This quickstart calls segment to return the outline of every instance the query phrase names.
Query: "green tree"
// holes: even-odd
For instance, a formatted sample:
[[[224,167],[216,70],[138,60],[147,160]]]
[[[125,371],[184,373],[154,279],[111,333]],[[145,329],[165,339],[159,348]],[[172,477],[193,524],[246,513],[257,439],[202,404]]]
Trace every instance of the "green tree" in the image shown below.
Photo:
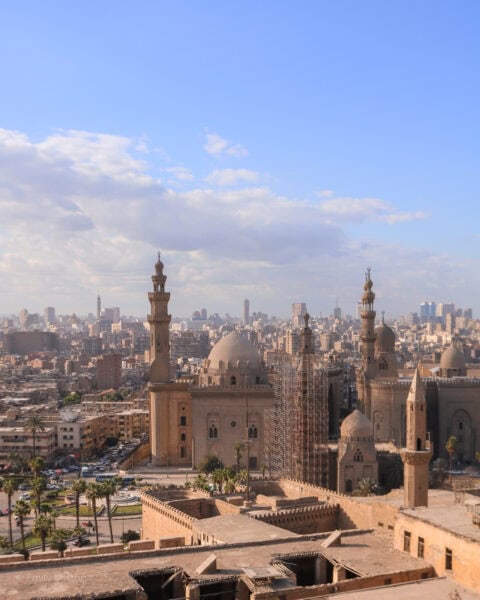
[[[352,495],[357,496],[371,496],[377,494],[378,488],[377,482],[370,478],[362,478],[358,483],[357,488]]]
[[[3,481],[3,486],[2,484],[3,491],[7,496],[8,522],[10,547],[13,547],[13,539],[12,516],[12,498],[15,492],[18,488],[18,484],[16,478],[12,476],[7,476]]]
[[[75,500],[76,522],[76,528],[80,527],[80,496],[86,492],[87,486],[85,479],[78,478],[73,481],[72,490],[75,495]]]
[[[28,465],[30,469],[33,476],[35,477],[39,476],[40,473],[43,469],[45,464],[43,458],[38,456],[33,458],[32,458],[28,461]]]
[[[108,522],[109,524],[110,540],[112,544],[114,542],[113,537],[112,521],[111,506],[111,498],[115,495],[118,490],[118,482],[114,479],[110,479],[100,484],[100,491],[101,497],[105,498],[106,503]]]
[[[451,485],[452,482],[452,465],[453,455],[456,454],[457,450],[457,440],[455,436],[450,436],[447,441],[445,446],[445,450],[446,450],[449,456],[449,467],[450,475],[449,479]]]
[[[204,473],[210,473],[217,469],[220,469],[224,467],[223,463],[217,456],[211,455],[207,455],[204,459],[199,466],[199,470]]]
[[[22,547],[23,551],[26,552],[25,541],[25,520],[29,515],[31,511],[31,507],[29,503],[23,500],[17,500],[15,505],[14,512],[19,524],[21,533]]]
[[[25,427],[26,430],[32,432],[32,457],[35,458],[36,456],[36,436],[38,431],[43,431],[45,428],[42,419],[37,415],[32,415],[28,420]]]
[[[59,551],[62,558],[64,557],[64,553],[67,548],[66,540],[71,537],[71,531],[64,529],[57,529],[53,532],[52,539],[50,545],[51,549]]]
[[[236,461],[236,469],[237,475],[240,471],[241,464],[240,466],[240,464],[242,456],[242,453],[244,449],[244,445],[242,442],[238,441],[234,443],[234,449]]]
[[[82,394],[78,392],[73,392],[63,397],[62,402],[63,406],[68,406],[76,404],[78,404],[81,402]]]
[[[46,478],[42,476],[37,476],[32,479],[31,484],[32,488],[32,492],[35,497],[35,503],[34,505],[35,515],[38,516],[40,512],[42,492],[46,490]]]
[[[91,503],[94,516],[94,525],[95,529],[96,541],[97,547],[99,544],[98,523],[97,520],[97,499],[101,498],[102,496],[100,484],[92,482],[88,484],[85,494],[87,498]]]
[[[46,540],[49,535],[53,532],[53,520],[49,515],[42,514],[37,517],[34,524],[33,530],[34,534],[39,536],[41,540],[42,549],[43,553],[46,549]]]

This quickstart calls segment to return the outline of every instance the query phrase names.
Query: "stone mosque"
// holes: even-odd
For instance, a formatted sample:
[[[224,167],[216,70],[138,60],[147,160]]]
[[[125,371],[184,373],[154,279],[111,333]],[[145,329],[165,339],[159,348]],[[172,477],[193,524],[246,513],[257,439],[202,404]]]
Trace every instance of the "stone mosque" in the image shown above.
[[[406,403],[412,379],[398,376],[395,348],[395,332],[383,321],[375,328],[375,319],[373,283],[368,269],[365,278],[361,317],[362,365],[357,371],[356,381],[360,409],[373,425],[373,437],[375,442],[393,442],[397,447],[404,446],[406,441]],[[427,427],[435,452],[435,456],[445,457],[445,445],[450,435],[457,437],[457,455],[461,461],[473,461],[478,444],[477,436],[480,431],[480,378],[467,377],[467,372],[464,355],[461,349],[453,344],[443,352],[439,368],[431,376],[422,378],[426,396]]]
[[[156,466],[197,466],[208,454],[220,457],[225,464],[230,466],[236,463],[235,444],[243,444],[243,464],[247,459],[251,469],[258,469],[265,461],[263,440],[265,436],[265,413],[273,407],[274,389],[268,381],[266,368],[257,349],[243,336],[234,330],[216,344],[205,361],[197,381],[186,382],[182,381],[172,382],[170,374],[168,301],[171,296],[165,290],[166,277],[163,272],[164,266],[159,257],[152,278],[154,291],[149,293],[151,313],[148,317],[151,332],[150,381],[152,435],[152,464]]]

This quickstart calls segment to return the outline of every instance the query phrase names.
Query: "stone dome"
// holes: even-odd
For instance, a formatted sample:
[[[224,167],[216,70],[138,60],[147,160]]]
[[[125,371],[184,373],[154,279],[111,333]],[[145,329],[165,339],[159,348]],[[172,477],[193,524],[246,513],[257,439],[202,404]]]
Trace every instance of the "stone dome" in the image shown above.
[[[238,360],[243,367],[248,362],[249,367],[256,369],[261,366],[261,357],[257,349],[251,344],[247,338],[243,336],[235,330],[217,342],[217,343],[212,349],[207,360],[209,369],[219,369],[221,361],[225,369],[229,362],[233,368],[238,364]]]
[[[375,346],[376,352],[385,353],[393,353],[395,350],[395,334],[393,330],[382,320],[382,322],[379,326],[375,328],[375,333],[376,337]]]
[[[440,367],[442,370],[460,370],[464,371],[466,367],[464,354],[460,349],[452,345],[444,351],[441,357],[440,363]]]
[[[372,438],[373,434],[372,425],[369,419],[356,408],[352,413],[345,418],[342,423],[340,433],[341,439],[347,439],[358,438],[362,439],[367,438]]]

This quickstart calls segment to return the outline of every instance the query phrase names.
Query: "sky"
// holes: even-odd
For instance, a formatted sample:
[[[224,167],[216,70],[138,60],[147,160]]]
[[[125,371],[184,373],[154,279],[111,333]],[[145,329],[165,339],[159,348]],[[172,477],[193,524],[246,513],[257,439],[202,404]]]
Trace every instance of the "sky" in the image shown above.
[[[475,0],[279,0],[249,1],[177,0],[19,1],[0,4],[0,314],[41,311],[50,304],[61,314],[95,312],[98,289],[104,306],[119,306],[123,314],[146,315],[156,251],[162,251],[173,316],[186,316],[203,307],[210,313],[241,315],[244,297],[250,299],[250,310],[288,317],[292,302],[304,301],[312,314],[329,315],[337,302],[345,313],[354,314],[367,267],[371,267],[377,307],[391,317],[417,310],[422,301],[452,302],[480,316],[479,220],[480,104],[480,4]]]

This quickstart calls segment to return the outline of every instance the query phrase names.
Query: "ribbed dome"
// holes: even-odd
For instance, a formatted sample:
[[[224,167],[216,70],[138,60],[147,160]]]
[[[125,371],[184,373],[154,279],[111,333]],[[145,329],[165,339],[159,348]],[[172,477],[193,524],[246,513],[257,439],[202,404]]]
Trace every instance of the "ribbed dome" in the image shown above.
[[[341,439],[354,438],[370,438],[373,436],[372,425],[369,419],[356,408],[352,413],[345,418],[341,426]]]
[[[255,347],[249,342],[247,338],[243,336],[234,330],[218,342],[212,349],[208,358],[209,364],[209,368],[214,369],[219,369],[219,364],[221,360],[225,368],[229,360],[234,367],[238,360],[242,363],[249,362],[249,366],[253,368],[258,368],[261,363],[261,358],[259,353]]]
[[[441,357],[440,365],[441,369],[450,370],[463,370],[466,368],[464,355],[462,351],[458,348],[452,345],[444,351]]]
[[[388,325],[387,326],[384,321],[377,327],[375,329],[376,338],[375,345],[376,352],[385,353],[393,353],[395,350],[395,333]]]

